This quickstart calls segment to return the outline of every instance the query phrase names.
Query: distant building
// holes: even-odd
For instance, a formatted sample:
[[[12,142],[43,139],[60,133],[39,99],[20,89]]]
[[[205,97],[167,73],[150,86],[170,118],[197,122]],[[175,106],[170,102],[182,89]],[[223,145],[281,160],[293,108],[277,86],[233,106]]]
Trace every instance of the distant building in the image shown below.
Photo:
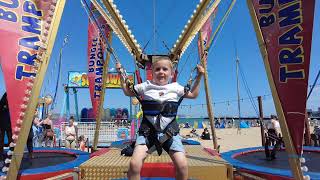
[[[320,108],[319,106],[317,111],[313,111],[312,109],[307,109],[307,112],[310,113],[311,113],[311,118],[315,118],[320,119]]]

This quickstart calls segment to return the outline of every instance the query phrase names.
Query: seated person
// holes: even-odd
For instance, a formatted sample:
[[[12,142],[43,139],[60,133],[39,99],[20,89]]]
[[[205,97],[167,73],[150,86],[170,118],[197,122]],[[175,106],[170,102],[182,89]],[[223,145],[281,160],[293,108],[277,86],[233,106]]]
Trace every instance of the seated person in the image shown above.
[[[201,136],[201,139],[206,140],[210,140],[210,133],[208,129],[206,128],[205,128]]]
[[[194,127],[190,132],[191,134],[196,133],[196,129]]]
[[[194,127],[190,132],[190,137],[199,137],[199,135]]]
[[[80,136],[78,142],[79,140],[79,148],[81,151],[85,151],[86,145],[86,140],[84,136],[85,135],[82,135]]]

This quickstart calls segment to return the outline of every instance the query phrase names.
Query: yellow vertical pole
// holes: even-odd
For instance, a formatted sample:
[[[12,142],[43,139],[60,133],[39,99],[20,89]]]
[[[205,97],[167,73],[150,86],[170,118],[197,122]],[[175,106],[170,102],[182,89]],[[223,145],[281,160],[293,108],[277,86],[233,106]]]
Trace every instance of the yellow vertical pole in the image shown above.
[[[207,58],[207,54],[204,53],[206,53],[204,50],[203,44],[202,42],[201,33],[199,33],[199,38],[201,42],[201,47],[202,51],[201,58],[201,63],[204,69],[204,81],[205,91],[206,97],[207,111],[209,118],[211,128],[213,144],[214,149],[217,149],[218,147],[218,146],[215,129],[214,122],[214,115],[212,106],[212,102],[210,93],[208,81],[207,64],[205,60]]]
[[[273,79],[270,66],[268,59],[268,54],[265,45],[266,44],[264,41],[261,30],[258,24],[258,20],[254,11],[254,6],[253,8],[252,0],[247,0],[247,3],[249,8],[256,33],[261,52],[264,62],[266,70],[268,77],[269,84],[271,89],[278,117],[279,117],[279,121],[286,148],[286,152],[288,153],[289,160],[289,164],[291,168],[294,178],[298,180],[302,180],[303,178],[303,174],[300,167],[300,163],[299,159],[300,155],[298,155],[294,147],[292,139],[288,128],[283,110],[281,104]]]
[[[95,151],[97,150],[97,146],[99,137],[99,132],[101,124],[102,113],[104,101],[105,91],[106,84],[107,80],[108,70],[110,58],[110,52],[107,52],[107,54],[103,67],[103,71],[102,82],[103,82],[101,94],[101,98],[98,110],[98,116],[96,119],[96,126],[94,135],[93,150]],[[112,32],[111,30],[108,39],[109,44],[111,44],[112,40]]]
[[[23,120],[20,133],[16,143],[9,168],[8,174],[6,179],[13,180],[17,179],[17,175],[20,167],[21,161],[23,156],[24,148],[26,144],[28,135],[33,119],[39,96],[43,81],[49,62],[54,43],[58,29],[65,4],[65,0],[58,0],[56,5],[56,9],[53,17],[48,36],[47,52],[46,50],[44,57],[41,62],[41,64],[35,79],[33,85],[29,102]]]

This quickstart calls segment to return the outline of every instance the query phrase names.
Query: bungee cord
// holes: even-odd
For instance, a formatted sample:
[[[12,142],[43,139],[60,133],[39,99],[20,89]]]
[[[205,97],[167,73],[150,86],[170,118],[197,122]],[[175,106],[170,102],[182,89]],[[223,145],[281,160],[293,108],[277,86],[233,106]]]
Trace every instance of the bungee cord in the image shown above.
[[[255,111],[257,116],[259,116],[259,112],[257,107],[253,100],[252,94],[249,87],[245,77],[242,69],[240,64],[239,63],[239,68],[241,77],[247,93],[249,97],[251,103]]]
[[[308,100],[313,90],[316,85],[317,82],[320,75],[320,69],[314,81],[313,85],[312,85],[310,90],[307,96],[307,100]]]
[[[90,9],[90,8],[86,0],[80,0],[81,3],[85,11],[88,16],[90,21],[94,23],[104,41],[107,46],[106,48],[107,52],[108,52],[112,55],[114,60],[114,64],[120,63],[120,61],[118,57],[115,53],[115,52],[112,47],[108,41],[107,37],[104,31],[103,31],[101,26],[99,26],[99,24],[97,20]],[[131,85],[132,87],[133,83],[128,77],[127,73],[124,68],[121,68],[120,70],[120,74],[121,76],[130,87]]]
[[[113,56],[114,62],[115,64],[120,62],[120,61],[112,47],[108,41],[106,34],[104,32],[99,24],[97,20],[94,16],[92,12],[91,10],[90,12],[90,8],[86,0],[80,0],[81,3],[86,13],[89,18],[90,21],[93,22],[96,27],[101,35],[101,36],[103,39],[105,44],[107,45],[106,50]]]
[[[62,57],[62,53],[63,49],[66,45],[68,42],[68,34],[64,39],[62,46],[61,50],[60,48],[59,61],[58,74],[57,81],[54,93],[54,95],[51,107],[51,111],[53,110],[57,102],[57,95],[58,89],[60,78],[61,73]]]

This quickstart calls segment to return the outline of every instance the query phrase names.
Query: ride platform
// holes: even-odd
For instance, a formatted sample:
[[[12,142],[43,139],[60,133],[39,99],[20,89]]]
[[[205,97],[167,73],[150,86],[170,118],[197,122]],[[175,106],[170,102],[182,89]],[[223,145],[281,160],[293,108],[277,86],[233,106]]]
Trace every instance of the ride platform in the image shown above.
[[[212,180],[214,175],[214,179],[219,180],[233,179],[233,169],[231,165],[216,154],[212,150],[203,148],[201,145],[185,145],[185,148],[187,156],[189,169],[189,179],[198,180]],[[103,179],[114,180],[122,180],[126,179],[130,160],[130,157],[120,156],[121,148],[109,148],[109,150],[102,153],[99,153],[84,163],[80,165],[80,179],[91,180]],[[175,176],[175,169],[169,155],[164,151],[160,157],[155,153],[148,155],[142,169],[141,176],[150,179],[154,178],[169,179],[173,179]]]

